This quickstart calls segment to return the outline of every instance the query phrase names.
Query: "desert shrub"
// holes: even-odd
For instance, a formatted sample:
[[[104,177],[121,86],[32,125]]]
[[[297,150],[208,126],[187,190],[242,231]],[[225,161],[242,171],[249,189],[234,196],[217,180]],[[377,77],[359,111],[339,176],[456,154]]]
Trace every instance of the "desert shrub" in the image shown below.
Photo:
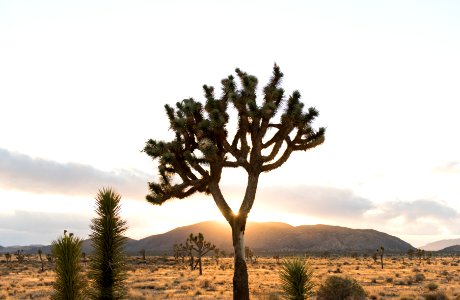
[[[415,276],[415,282],[420,282],[424,280],[425,280],[425,278],[424,274],[420,273],[417,273]]]
[[[54,292],[51,298],[56,300],[67,299],[72,299],[76,300],[81,299],[85,299],[84,290],[86,286],[86,282],[83,277],[81,267],[79,263],[82,246],[82,240],[74,237],[71,232],[68,236],[66,231],[64,231],[64,236],[52,242],[52,251],[55,258],[55,265],[56,279],[53,285],[54,289]]]
[[[280,273],[281,287],[284,293],[285,298],[291,300],[302,300],[313,295],[313,291],[314,285],[312,281],[313,277],[313,270],[309,262],[306,260],[298,258],[292,259],[287,259],[282,262]]]
[[[325,300],[348,299],[366,299],[366,293],[359,283],[356,280],[348,278],[337,276],[330,276],[320,287],[317,293],[317,300]]]
[[[432,282],[428,284],[427,284],[426,288],[427,287],[429,291],[435,291],[438,287],[438,285],[436,283]]]
[[[426,300],[448,300],[448,298],[444,291],[438,291],[436,292],[432,292],[423,294],[422,297]]]

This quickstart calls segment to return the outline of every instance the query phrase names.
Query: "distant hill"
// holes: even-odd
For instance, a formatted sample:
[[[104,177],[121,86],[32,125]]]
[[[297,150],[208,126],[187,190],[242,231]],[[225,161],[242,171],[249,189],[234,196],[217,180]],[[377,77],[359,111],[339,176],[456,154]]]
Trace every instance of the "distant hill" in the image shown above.
[[[414,247],[399,238],[371,229],[352,229],[338,226],[320,225],[304,225],[295,227],[284,223],[270,222],[263,223],[248,223],[245,236],[245,244],[258,253],[289,252],[321,252],[325,251],[336,252],[365,252],[374,251],[383,245],[387,252],[405,252],[409,249]],[[183,242],[190,233],[202,232],[207,240],[212,242],[222,249],[231,250],[232,246],[230,226],[227,224],[209,221],[188,226],[180,227],[163,234],[149,236],[132,245],[150,252],[170,252],[173,244]]]
[[[245,236],[245,244],[259,254],[305,252],[318,253],[326,251],[334,253],[348,253],[352,252],[369,253],[374,251],[384,245],[386,253],[405,252],[413,246],[398,238],[385,233],[370,229],[352,229],[338,226],[320,225],[311,225],[293,226],[278,222],[265,222],[263,223],[248,223]],[[148,254],[156,254],[171,253],[174,244],[184,242],[191,233],[197,234],[200,232],[204,234],[206,240],[215,244],[218,248],[228,251],[232,251],[231,230],[229,224],[211,221],[176,228],[163,234],[154,235],[138,240],[128,239],[125,249],[129,254],[138,254],[141,249],[145,249]],[[50,252],[50,246],[37,245],[24,247],[10,247],[0,248],[0,252],[14,252],[21,248],[27,253],[36,253],[40,248],[45,254]],[[92,250],[88,239],[83,242],[83,251],[89,254]]]
[[[421,247],[419,248],[428,251],[438,251],[448,247],[456,245],[460,245],[460,239],[447,239],[445,240],[441,240],[427,244],[427,245]]]
[[[460,245],[455,245],[444,248],[438,251],[437,252],[437,253],[446,254],[451,254],[449,253],[455,254],[453,253],[457,254],[460,253]]]
[[[0,253],[7,253],[5,252],[13,253],[17,252],[19,250],[23,250],[25,254],[34,254],[38,253],[39,248],[40,249],[46,254],[51,253],[51,245],[30,245],[28,246],[14,246],[4,247],[0,246]],[[83,241],[82,250],[82,252],[88,253],[92,253],[92,249],[91,244],[89,239],[87,239]],[[138,241],[130,238],[127,238],[127,242],[125,248],[127,251],[127,248],[131,246],[132,243],[136,243]]]

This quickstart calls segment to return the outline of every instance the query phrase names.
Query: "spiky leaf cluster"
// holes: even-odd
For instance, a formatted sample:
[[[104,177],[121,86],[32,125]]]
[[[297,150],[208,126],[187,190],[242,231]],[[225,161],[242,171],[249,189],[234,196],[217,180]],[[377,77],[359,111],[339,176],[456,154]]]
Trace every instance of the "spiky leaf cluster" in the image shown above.
[[[284,91],[280,86],[283,75],[276,64],[273,69],[273,75],[268,83],[263,89],[263,99],[257,100],[258,79],[236,68],[239,85],[233,75],[222,80],[221,97],[216,97],[213,86],[203,85],[206,101],[204,105],[193,99],[186,99],[177,103],[175,108],[168,105],[165,106],[171,129],[175,134],[175,138],[169,142],[153,140],[147,141],[144,150],[149,156],[158,161],[159,181],[149,183],[151,193],[145,198],[153,204],[161,204],[172,198],[184,198],[196,192],[212,193],[211,186],[220,180],[222,169],[242,167],[250,174],[257,176],[262,172],[267,172],[279,167],[288,159],[293,151],[306,150],[321,144],[324,140],[325,128],[313,129],[311,124],[318,115],[318,111],[312,107],[304,112],[304,105],[300,100],[300,93],[296,91],[286,100]],[[229,137],[227,126],[230,117],[229,109],[237,114],[237,128],[233,137]],[[226,204],[218,203],[219,207],[227,219],[231,211]],[[242,206],[249,210],[253,203],[243,203]]]
[[[126,242],[126,238],[124,234],[127,229],[126,222],[120,216],[120,204],[121,196],[110,188],[104,188],[97,193],[96,200],[96,206],[95,210],[97,217],[92,219],[92,223],[90,227],[92,231],[90,237],[94,251],[91,257],[89,275],[92,280],[93,286],[91,293],[92,299],[120,299],[124,297],[126,293],[126,287],[123,285],[127,275],[125,267],[126,258],[123,249]]]
[[[313,295],[314,282],[313,284],[313,270],[311,266],[308,261],[298,258],[284,260],[281,266],[280,275],[281,283],[281,287],[284,293],[285,298],[291,300],[303,300],[308,298]]]
[[[73,236],[73,234],[69,234],[65,231],[63,236],[52,242],[52,252],[55,259],[55,267],[56,279],[53,284],[54,292],[51,297],[51,299],[60,300],[66,299],[67,300],[72,300],[85,299],[84,289],[86,286],[86,282],[83,277],[82,270],[80,263],[80,257],[82,246],[82,240]]]

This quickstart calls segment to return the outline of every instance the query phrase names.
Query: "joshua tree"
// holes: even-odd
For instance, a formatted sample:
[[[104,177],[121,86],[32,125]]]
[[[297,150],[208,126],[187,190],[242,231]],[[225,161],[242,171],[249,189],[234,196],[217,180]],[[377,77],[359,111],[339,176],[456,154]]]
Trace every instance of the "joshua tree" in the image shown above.
[[[380,248],[376,250],[376,253],[380,256],[381,266],[382,270],[384,268],[383,261],[384,252],[384,248],[382,245]]]
[[[139,252],[140,256],[141,254],[142,260],[142,261],[146,262],[146,252],[144,248],[142,248]]]
[[[126,292],[124,281],[126,277],[125,256],[123,248],[127,239],[123,235],[127,229],[126,222],[120,218],[120,204],[121,196],[111,189],[105,188],[98,192],[96,199],[96,210],[97,217],[92,219],[91,228],[92,232],[90,236],[94,251],[91,258],[89,276],[93,280],[92,298],[97,299],[118,299],[123,298]]]
[[[149,183],[150,194],[145,197],[150,203],[160,205],[172,198],[183,199],[197,192],[211,194],[220,211],[231,226],[234,256],[233,298],[240,300],[249,299],[248,276],[244,253],[244,236],[247,218],[255,199],[260,173],[275,170],[286,162],[294,151],[305,151],[324,143],[325,128],[312,129],[312,122],[318,115],[318,111],[311,107],[304,113],[304,105],[300,100],[300,93],[296,91],[286,100],[280,84],[283,75],[276,64],[273,70],[273,76],[263,90],[263,100],[256,100],[258,79],[236,68],[242,87],[238,87],[234,77],[230,76],[222,80],[222,94],[219,99],[215,97],[214,87],[203,85],[206,101],[205,105],[192,99],[187,99],[177,103],[175,108],[165,105],[171,128],[175,134],[174,140],[168,142],[152,140],[147,141],[144,150],[151,158],[158,159],[159,181]],[[224,168],[243,168],[247,174],[247,184],[240,208],[237,212],[233,212],[226,200],[219,185]],[[237,113],[237,128],[232,139],[227,127],[229,120],[228,107],[231,103],[235,107],[232,111]]]
[[[43,253],[41,249],[38,249],[38,252],[39,258],[41,262],[41,270],[43,273],[44,269],[44,264],[42,256],[42,252]]]
[[[251,247],[246,246],[245,249],[245,258],[250,260],[251,264],[253,264],[253,255],[254,257],[253,251],[249,248]]]
[[[15,254],[16,258],[19,263],[22,263],[23,262],[25,258],[24,252],[21,248],[21,250],[17,250],[17,252]]]
[[[214,254],[213,256],[216,262],[216,265],[219,265],[219,260],[221,257],[225,257],[224,253],[219,248],[215,248],[214,250]]]
[[[6,259],[6,262],[11,262],[11,254],[8,252],[4,254]]]
[[[416,254],[419,259],[419,263],[421,263],[422,259],[423,257],[424,259],[425,254],[425,250],[421,249],[416,249]]]
[[[409,250],[408,248],[407,254],[409,259],[412,260],[413,257],[415,253],[414,249],[410,248]]]
[[[52,251],[56,261],[55,269],[56,275],[56,280],[54,283],[54,293],[51,298],[58,300],[64,299],[73,299],[71,300],[85,299],[84,290],[86,283],[81,272],[81,267],[79,263],[82,246],[82,240],[71,235],[67,235],[67,231],[65,231],[63,236],[52,242]]]
[[[372,254],[372,259],[373,259],[375,264],[377,264],[378,260],[378,250],[375,250],[377,251]]]
[[[52,254],[48,253],[46,256],[48,262],[51,263],[53,262],[53,258]]]
[[[82,259],[85,266],[86,266],[87,260],[86,252],[82,252]]]
[[[197,234],[196,236],[192,234],[191,233],[188,239],[189,244],[193,250],[197,253],[197,261],[196,263],[199,267],[199,274],[202,275],[202,257],[208,253],[208,252],[213,250],[216,249],[216,246],[204,240],[204,237],[202,233]],[[196,268],[196,264],[193,268],[194,269]]]
[[[174,244],[173,248],[174,252],[174,255],[178,255],[178,256],[182,257],[182,262],[184,262],[186,255],[189,259],[188,263],[190,267],[190,271],[193,271],[195,268],[195,258],[193,255],[193,246],[190,241],[188,237],[184,244],[180,243],[178,246],[178,244]]]
[[[183,244],[174,244],[173,247],[174,257],[176,261],[180,259],[180,260],[183,264],[185,262],[185,258],[188,254],[188,253],[185,248]]]

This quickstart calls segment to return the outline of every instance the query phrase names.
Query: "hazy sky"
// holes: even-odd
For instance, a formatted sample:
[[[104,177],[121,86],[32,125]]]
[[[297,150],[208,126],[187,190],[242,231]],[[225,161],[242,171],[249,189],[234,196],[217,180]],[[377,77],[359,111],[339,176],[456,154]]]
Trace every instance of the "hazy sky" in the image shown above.
[[[112,186],[123,195],[123,215],[130,227],[128,234],[135,239],[204,220],[223,220],[210,197],[200,195],[184,200],[169,202],[160,207],[151,205],[142,199],[148,191],[146,182],[156,179],[155,164],[141,151],[146,140],[168,138],[170,134],[163,107],[189,97],[203,100],[202,84],[211,84],[219,90],[220,80],[240,68],[258,77],[261,87],[266,83],[276,62],[285,74],[283,86],[289,94],[297,88],[307,106],[315,106],[321,113],[315,125],[327,127],[325,144],[313,150],[296,154],[281,168],[263,175],[250,221],[283,221],[294,225],[319,223],[360,228],[374,228],[402,238],[416,246],[435,240],[460,237],[460,146],[458,131],[460,127],[460,2],[456,1],[81,1],[3,1],[0,6],[0,245],[50,243],[66,228],[86,238],[98,188]],[[222,184],[226,195],[234,208],[238,207],[245,179],[243,172],[226,172]]]

